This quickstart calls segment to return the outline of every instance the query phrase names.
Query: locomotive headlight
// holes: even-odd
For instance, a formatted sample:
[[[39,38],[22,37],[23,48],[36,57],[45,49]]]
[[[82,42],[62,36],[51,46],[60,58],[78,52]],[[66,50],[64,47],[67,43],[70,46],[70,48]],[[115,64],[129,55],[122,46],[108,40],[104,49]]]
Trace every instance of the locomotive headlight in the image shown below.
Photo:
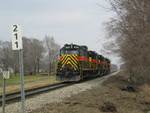
[[[59,69],[62,70],[62,68]]]

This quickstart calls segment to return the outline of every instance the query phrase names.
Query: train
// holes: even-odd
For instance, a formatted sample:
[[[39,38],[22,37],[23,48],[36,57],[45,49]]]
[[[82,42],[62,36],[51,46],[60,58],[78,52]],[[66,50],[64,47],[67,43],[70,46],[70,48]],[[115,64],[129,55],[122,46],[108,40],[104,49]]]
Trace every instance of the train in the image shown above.
[[[88,50],[88,47],[84,45],[70,44],[66,44],[60,49],[60,53],[59,60],[56,67],[56,80],[59,81],[79,81],[84,79],[85,78],[91,78],[97,76],[101,76],[106,75],[110,73],[110,65],[111,63],[109,59],[104,57],[105,56],[100,55],[94,51]]]

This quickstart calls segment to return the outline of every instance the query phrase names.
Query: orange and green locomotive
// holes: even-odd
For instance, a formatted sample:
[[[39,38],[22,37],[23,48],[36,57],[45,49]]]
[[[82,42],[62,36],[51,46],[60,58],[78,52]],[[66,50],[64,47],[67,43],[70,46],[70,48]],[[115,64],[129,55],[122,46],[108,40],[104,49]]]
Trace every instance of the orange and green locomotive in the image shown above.
[[[78,81],[83,79],[87,77],[91,77],[103,75],[110,73],[110,60],[106,58],[105,59],[102,55],[98,55],[96,52],[92,51],[89,51],[87,47],[88,46],[82,46],[74,44],[65,44],[60,50],[60,58],[57,65],[56,72],[56,80],[61,81]]]

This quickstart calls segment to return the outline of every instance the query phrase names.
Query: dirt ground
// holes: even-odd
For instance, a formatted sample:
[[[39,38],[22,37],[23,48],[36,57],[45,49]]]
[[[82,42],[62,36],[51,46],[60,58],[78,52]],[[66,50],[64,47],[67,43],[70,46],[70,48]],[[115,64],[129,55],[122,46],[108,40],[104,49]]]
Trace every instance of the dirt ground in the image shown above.
[[[128,77],[122,76],[124,74],[120,73],[116,75],[111,77],[100,86],[97,87],[93,89],[91,89],[76,95],[71,96],[73,97],[68,98],[61,102],[57,103],[52,103],[44,106],[44,107],[31,112],[32,113],[150,113],[150,86],[145,84],[145,85],[139,87],[133,86],[130,82]]]

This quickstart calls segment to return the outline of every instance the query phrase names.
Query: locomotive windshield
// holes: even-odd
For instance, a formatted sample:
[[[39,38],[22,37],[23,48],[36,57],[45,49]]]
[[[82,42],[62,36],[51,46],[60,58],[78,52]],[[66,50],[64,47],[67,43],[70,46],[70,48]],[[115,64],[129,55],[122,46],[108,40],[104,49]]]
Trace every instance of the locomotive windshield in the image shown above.
[[[65,54],[78,54],[78,50],[65,50]]]
[[[78,55],[78,50],[76,49],[62,49],[60,52],[60,54],[61,56],[67,54],[74,54]]]

